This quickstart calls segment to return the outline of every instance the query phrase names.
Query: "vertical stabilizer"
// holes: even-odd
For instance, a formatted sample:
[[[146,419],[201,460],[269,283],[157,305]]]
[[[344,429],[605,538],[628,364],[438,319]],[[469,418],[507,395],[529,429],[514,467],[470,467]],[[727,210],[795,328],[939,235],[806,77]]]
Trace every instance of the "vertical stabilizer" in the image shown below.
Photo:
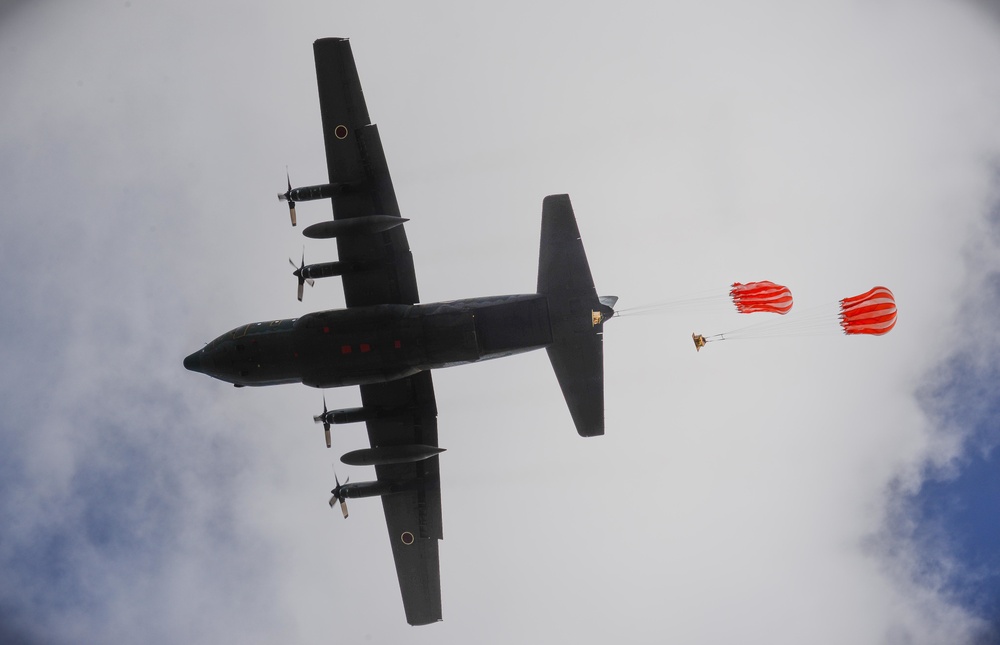
[[[582,436],[604,435],[603,332],[603,323],[613,312],[598,297],[570,200],[568,195],[555,195],[544,198],[543,205],[537,293],[547,296],[553,341],[546,349],[578,433]]]

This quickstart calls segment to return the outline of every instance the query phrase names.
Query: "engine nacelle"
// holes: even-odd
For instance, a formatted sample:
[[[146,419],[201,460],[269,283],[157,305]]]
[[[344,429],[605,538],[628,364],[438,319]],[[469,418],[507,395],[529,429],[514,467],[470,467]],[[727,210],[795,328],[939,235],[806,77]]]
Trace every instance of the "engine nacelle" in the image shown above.
[[[339,193],[343,192],[343,186],[336,184],[323,184],[296,188],[290,188],[286,193],[278,193],[279,200],[285,201],[296,202],[308,201],[329,198]]]
[[[353,408],[334,410],[329,411],[322,415],[319,419],[332,424],[341,424],[363,422],[384,416],[382,409],[360,407],[358,408]]]
[[[339,261],[320,263],[306,265],[300,269],[301,280],[313,280],[322,278],[342,275],[349,272],[355,268],[352,264],[345,263]]]

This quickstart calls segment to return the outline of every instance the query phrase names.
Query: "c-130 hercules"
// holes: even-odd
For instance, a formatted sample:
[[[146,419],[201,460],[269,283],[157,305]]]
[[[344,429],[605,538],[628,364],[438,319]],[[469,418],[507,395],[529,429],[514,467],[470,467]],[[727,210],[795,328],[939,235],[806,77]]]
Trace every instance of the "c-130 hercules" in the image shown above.
[[[184,359],[184,367],[242,387],[297,383],[319,388],[360,385],[362,408],[327,410],[315,420],[324,424],[328,448],[331,424],[366,422],[371,447],[346,453],[341,460],[350,465],[374,465],[378,481],[336,484],[330,506],[339,501],[347,517],[345,498],[381,496],[407,621],[415,626],[442,620],[438,544],[442,531],[436,406],[430,370],[546,349],[579,435],[587,437],[604,434],[603,326],[618,298],[598,298],[568,195],[552,195],[543,200],[537,293],[419,304],[414,267],[376,125],[371,124],[348,39],[326,38],[313,43],[329,177],[329,184],[292,189],[278,197],[289,203],[292,226],[296,225],[294,202],[325,198],[332,200],[333,220],[305,228],[306,237],[336,239],[340,261],[296,267],[301,301],[303,284],[319,277],[341,275],[347,308],[310,313],[298,318],[244,324],[222,335]]]

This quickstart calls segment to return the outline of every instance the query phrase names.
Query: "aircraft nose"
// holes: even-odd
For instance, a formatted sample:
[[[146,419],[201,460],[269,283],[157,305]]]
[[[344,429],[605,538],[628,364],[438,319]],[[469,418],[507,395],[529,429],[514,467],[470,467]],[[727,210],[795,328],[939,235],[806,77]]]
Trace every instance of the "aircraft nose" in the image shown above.
[[[202,350],[198,350],[185,358],[183,363],[185,368],[192,371],[201,372],[202,370]]]

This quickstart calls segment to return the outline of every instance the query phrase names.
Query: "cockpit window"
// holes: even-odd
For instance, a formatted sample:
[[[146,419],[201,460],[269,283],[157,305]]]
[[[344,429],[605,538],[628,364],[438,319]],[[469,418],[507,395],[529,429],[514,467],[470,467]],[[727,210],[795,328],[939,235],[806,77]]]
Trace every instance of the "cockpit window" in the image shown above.
[[[263,334],[281,330],[289,330],[293,328],[294,319],[286,319],[284,320],[275,320],[263,322],[252,323],[240,329],[238,334],[233,337],[237,338],[246,335],[252,335]]]

